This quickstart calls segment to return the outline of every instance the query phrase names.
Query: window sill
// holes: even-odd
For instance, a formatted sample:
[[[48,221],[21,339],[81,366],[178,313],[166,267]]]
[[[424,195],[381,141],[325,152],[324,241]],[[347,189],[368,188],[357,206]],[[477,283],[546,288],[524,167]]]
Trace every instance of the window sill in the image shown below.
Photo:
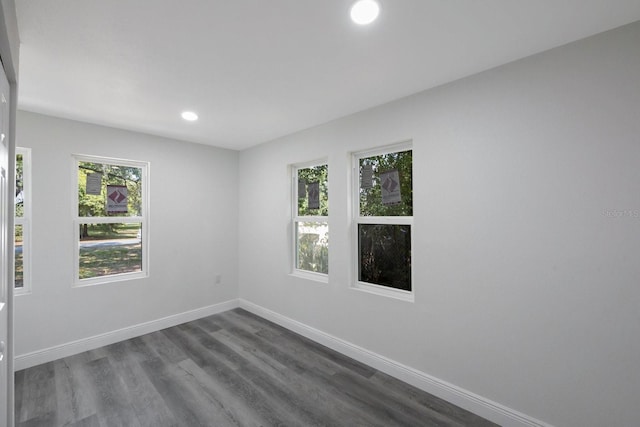
[[[290,275],[291,276],[304,279],[322,283],[328,283],[329,279],[327,274],[311,272],[309,271],[295,269]]]
[[[377,295],[389,298],[392,298],[404,301],[413,303],[415,300],[414,294],[413,292],[401,290],[373,284],[362,282],[356,282],[350,286],[350,289]]]
[[[149,277],[148,273],[142,272],[137,272],[133,273],[125,273],[107,276],[88,279],[76,280],[73,287],[78,288],[99,285],[103,285],[115,282],[128,281],[130,280],[141,279]]]

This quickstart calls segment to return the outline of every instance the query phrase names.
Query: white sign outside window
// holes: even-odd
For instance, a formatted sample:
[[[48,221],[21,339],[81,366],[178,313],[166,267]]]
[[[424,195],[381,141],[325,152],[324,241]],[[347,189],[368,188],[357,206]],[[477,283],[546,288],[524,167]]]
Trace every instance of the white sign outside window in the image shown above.
[[[306,181],[303,179],[299,179],[298,182],[298,199],[302,199],[306,198]]]
[[[312,182],[307,184],[308,200],[308,209],[320,209],[320,191],[319,182]]]
[[[366,164],[362,166],[361,171],[361,186],[360,184],[361,189],[368,189],[373,188],[373,166],[370,164]]]
[[[382,205],[395,205],[401,203],[401,194],[399,173],[398,170],[391,170],[380,173],[380,178],[382,201]]]
[[[89,173],[86,177],[86,195],[100,195],[101,193],[102,177],[102,173]]]
[[[128,191],[126,186],[120,185],[107,185],[107,214],[122,213],[128,213]]]

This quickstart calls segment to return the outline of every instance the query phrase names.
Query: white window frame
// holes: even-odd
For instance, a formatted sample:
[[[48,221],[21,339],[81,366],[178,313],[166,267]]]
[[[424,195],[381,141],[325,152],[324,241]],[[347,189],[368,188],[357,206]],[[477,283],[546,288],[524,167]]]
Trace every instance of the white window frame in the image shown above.
[[[16,157],[22,154],[23,168],[23,217],[16,217],[14,208],[14,245],[15,243],[15,230],[16,226],[22,226],[22,237],[23,287],[15,287],[15,275],[14,278],[14,295],[31,294],[31,219],[32,213],[31,202],[32,198],[31,175],[32,166],[31,159],[31,148],[16,147],[15,151]],[[15,272],[15,263],[14,265],[14,274]]]
[[[323,283],[328,283],[328,274],[301,269],[297,268],[298,254],[297,227],[299,222],[307,222],[326,223],[330,231],[330,226],[329,215],[325,216],[318,215],[308,216],[298,214],[298,170],[319,166],[326,165],[329,173],[329,169],[328,158],[316,160],[302,163],[298,163],[291,166],[291,180],[292,184],[291,201],[292,214],[291,229],[291,275]]]
[[[413,145],[411,140],[363,151],[352,153],[352,189],[351,193],[353,218],[352,219],[352,277],[350,288],[356,290],[410,302],[414,302],[415,298],[414,290],[415,288],[413,262],[415,255],[413,216],[360,216],[360,159],[369,157],[398,152],[413,150]],[[403,290],[361,281],[359,279],[360,260],[358,236],[359,230],[359,224],[376,224],[407,225],[411,226],[411,257],[412,261],[411,270],[411,291]]]
[[[74,248],[74,287],[78,287],[102,284],[149,277],[149,262],[148,258],[149,248],[149,186],[150,166],[149,162],[80,154],[73,154],[72,159],[72,170],[73,194],[72,201]],[[126,217],[122,216],[108,217],[79,217],[78,201],[78,170],[80,162],[87,162],[139,168],[142,170],[142,216],[132,216]],[[84,279],[79,279],[79,258],[80,224],[100,224],[103,223],[141,223],[141,248],[142,252],[141,271],[116,274]]]

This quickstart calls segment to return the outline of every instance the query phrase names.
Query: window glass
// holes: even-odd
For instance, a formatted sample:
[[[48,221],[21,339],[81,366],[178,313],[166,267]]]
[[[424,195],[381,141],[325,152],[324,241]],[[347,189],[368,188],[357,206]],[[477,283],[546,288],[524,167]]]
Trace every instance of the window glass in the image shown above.
[[[403,290],[411,291],[411,225],[370,224],[359,224],[358,230],[359,266],[359,281],[380,285]]]
[[[361,216],[413,216],[412,193],[412,150],[389,153],[362,158],[359,160],[360,172],[360,180],[359,203]],[[391,195],[387,200],[383,199],[383,193]],[[392,197],[399,190],[399,197]]]
[[[296,232],[297,253],[296,268],[313,272],[328,274],[328,224],[325,222],[298,222]]]
[[[354,196],[356,231],[355,241],[357,281],[355,287],[386,295],[412,300],[412,226],[413,220],[412,151],[409,143],[401,146],[354,154],[354,165],[358,172],[358,183],[354,184],[355,192]],[[398,291],[402,291],[403,295],[399,296]]]
[[[298,216],[328,216],[328,166],[326,164],[317,166],[297,169],[298,193]]]
[[[327,219],[328,215],[328,164],[320,164],[303,167],[294,167],[293,181],[294,187],[294,239],[294,270],[324,274],[328,274],[329,228]]]
[[[23,234],[23,225],[15,225],[15,244],[14,248],[15,272],[15,288],[24,288],[24,257]]]
[[[142,271],[142,248],[141,223],[114,223],[88,224],[80,224],[86,232],[80,234],[79,247],[79,278],[84,279]]]
[[[148,179],[148,163],[128,160],[109,159],[90,156],[75,156],[77,179],[77,215],[75,220],[77,248],[76,267],[76,283],[83,285],[133,278],[146,277],[148,273],[147,251],[146,244],[147,217],[146,206],[148,206],[146,187]]]
[[[142,168],[136,167],[86,162],[78,162],[78,216],[85,217],[126,216],[142,216]]]
[[[16,153],[16,171],[15,175],[16,181],[15,211],[16,218],[22,218],[24,215],[24,202],[25,198],[24,183],[24,156],[20,153]]]
[[[29,148],[16,147],[15,172],[15,178],[14,245],[14,286],[18,293],[26,293],[30,291],[30,259],[29,252],[30,217],[31,213],[30,204],[30,171],[31,167],[30,162],[31,157]]]

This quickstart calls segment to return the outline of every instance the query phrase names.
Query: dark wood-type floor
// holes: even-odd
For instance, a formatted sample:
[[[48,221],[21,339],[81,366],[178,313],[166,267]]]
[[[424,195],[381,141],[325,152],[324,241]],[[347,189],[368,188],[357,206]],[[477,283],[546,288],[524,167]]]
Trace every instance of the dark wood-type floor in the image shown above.
[[[95,426],[154,426],[221,426],[492,426],[496,425],[241,309],[237,309],[17,372],[16,377],[16,427]]]

